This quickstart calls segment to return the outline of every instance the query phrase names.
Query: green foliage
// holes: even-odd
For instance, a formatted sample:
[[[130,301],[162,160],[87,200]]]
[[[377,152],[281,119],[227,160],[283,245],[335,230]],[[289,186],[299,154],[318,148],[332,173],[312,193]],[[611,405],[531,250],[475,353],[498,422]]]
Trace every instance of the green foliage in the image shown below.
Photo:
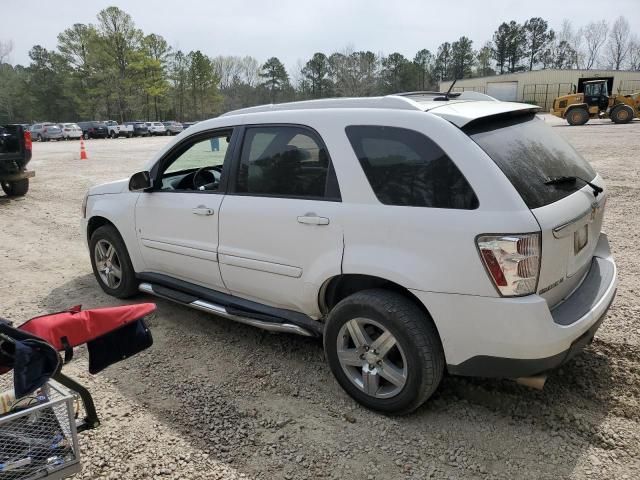
[[[451,47],[451,66],[453,78],[460,79],[471,76],[473,67],[475,63],[475,54],[472,47],[472,41],[465,36],[462,36],[458,41],[454,42]]]
[[[527,55],[529,59],[529,70],[533,70],[533,68],[541,59],[542,55],[544,55],[547,45],[555,38],[555,34],[553,30],[549,30],[547,21],[539,17],[533,17],[525,22],[523,28],[523,32],[526,43],[525,46]]]
[[[279,95],[284,93],[290,88],[289,77],[284,65],[277,57],[272,57],[263,64],[259,77],[263,79],[262,85],[269,93],[269,98],[271,103],[275,103]]]

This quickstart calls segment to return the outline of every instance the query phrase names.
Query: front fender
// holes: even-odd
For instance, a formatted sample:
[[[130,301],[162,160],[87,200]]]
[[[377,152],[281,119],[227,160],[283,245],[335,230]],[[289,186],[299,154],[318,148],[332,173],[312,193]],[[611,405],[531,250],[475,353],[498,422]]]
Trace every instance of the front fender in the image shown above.
[[[88,241],[87,228],[93,218],[100,217],[105,219],[114,225],[120,234],[127,248],[133,267],[136,272],[145,271],[145,266],[138,243],[135,227],[135,205],[140,194],[135,192],[126,192],[119,194],[90,195],[87,199],[87,221],[82,223],[85,229],[83,233]]]

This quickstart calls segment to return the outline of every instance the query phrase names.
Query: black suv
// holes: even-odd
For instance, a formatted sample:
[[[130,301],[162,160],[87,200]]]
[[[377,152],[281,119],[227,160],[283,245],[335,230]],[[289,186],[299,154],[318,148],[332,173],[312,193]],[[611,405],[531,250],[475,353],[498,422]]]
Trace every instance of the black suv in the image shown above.
[[[107,138],[108,134],[108,129],[105,123],[100,121],[88,121],[84,122],[78,122],[78,126],[82,129],[83,137],[84,139],[97,138]]]
[[[147,127],[145,123],[146,122],[125,122],[125,125],[133,125],[134,128],[133,133],[134,136],[148,136],[150,135]]]

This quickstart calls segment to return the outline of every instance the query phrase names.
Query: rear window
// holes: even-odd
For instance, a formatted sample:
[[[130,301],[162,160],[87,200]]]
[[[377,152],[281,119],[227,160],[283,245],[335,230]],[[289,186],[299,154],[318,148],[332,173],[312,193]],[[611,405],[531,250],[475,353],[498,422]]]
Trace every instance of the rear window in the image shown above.
[[[467,125],[463,130],[488,154],[503,172],[519,193],[528,207],[534,209],[550,204],[570,195],[583,186],[580,182],[573,184],[544,185],[546,181],[553,177],[574,176],[590,181],[596,176],[595,172],[587,162],[576,152],[574,148],[541,120],[533,115],[526,115]]]
[[[346,133],[367,178],[376,196],[381,203],[388,205],[458,209],[474,209],[478,207],[478,200],[472,188],[455,164],[435,142],[417,131],[401,128],[382,126],[347,126]]]

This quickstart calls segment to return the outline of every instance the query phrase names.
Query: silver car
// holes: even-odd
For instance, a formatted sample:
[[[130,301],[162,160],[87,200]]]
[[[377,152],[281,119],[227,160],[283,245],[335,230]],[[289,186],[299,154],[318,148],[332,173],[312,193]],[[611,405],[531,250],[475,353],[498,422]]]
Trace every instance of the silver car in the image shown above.
[[[182,124],[175,121],[166,121],[168,122],[163,122],[164,127],[165,126],[167,136],[168,135],[176,135],[182,132],[183,128]]]
[[[52,123],[38,123],[31,126],[31,136],[34,141],[48,141],[53,139],[58,140],[62,139],[63,136],[62,131],[58,126]]]

